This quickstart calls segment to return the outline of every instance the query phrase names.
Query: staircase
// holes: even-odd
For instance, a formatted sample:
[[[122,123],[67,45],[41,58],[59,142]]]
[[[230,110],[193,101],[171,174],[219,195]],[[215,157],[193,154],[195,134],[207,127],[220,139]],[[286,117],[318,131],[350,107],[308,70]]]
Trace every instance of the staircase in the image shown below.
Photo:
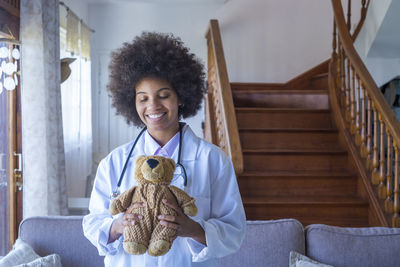
[[[319,223],[341,226],[360,227],[369,225],[369,201],[361,199],[358,177],[349,162],[348,154],[341,144],[338,130],[335,126],[330,109],[328,93],[328,73],[314,75],[300,85],[271,84],[231,83],[232,93],[243,154],[244,170],[238,177],[239,186],[248,220],[262,220],[286,218],[296,218],[304,225]]]

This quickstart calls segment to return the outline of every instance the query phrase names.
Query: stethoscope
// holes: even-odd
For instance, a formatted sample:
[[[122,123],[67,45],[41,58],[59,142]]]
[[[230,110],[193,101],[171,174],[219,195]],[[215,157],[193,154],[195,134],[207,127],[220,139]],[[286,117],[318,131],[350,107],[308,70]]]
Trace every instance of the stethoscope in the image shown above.
[[[147,127],[144,127],[139,134],[135,140],[133,145],[124,164],[124,166],[119,178],[117,185],[117,187],[113,190],[111,196],[110,194],[110,199],[113,199],[119,196],[120,192],[120,186],[124,177],[125,172],[130,158],[133,151],[136,146],[137,143],[142,134],[147,130]],[[178,157],[178,161],[176,164],[176,166],[181,168],[181,173],[183,173],[184,183],[185,188],[187,184],[187,176],[186,171],[184,167],[181,163],[181,158],[182,138],[182,129],[183,127],[181,123],[179,123],[179,138]]]

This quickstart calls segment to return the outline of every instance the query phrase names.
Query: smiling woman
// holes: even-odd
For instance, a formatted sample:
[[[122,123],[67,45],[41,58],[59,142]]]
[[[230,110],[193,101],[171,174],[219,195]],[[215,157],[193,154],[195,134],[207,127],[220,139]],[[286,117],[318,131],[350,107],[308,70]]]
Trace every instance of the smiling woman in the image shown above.
[[[85,235],[98,249],[101,255],[105,255],[106,266],[192,266],[194,261],[196,266],[218,266],[219,258],[234,252],[239,248],[245,233],[245,215],[232,163],[229,157],[219,148],[195,136],[190,127],[178,119],[193,116],[199,110],[205,89],[203,66],[194,54],[190,53],[181,40],[169,34],[153,33],[146,32],[137,37],[130,43],[126,43],[112,55],[110,80],[108,88],[118,113],[124,116],[128,123],[146,127],[134,141],[118,147],[100,162],[93,189],[89,206],[90,214],[84,217],[83,226]],[[157,258],[148,254],[132,255],[124,253],[123,247],[134,245],[141,248],[138,253],[152,247],[152,244],[168,240],[156,239],[149,243],[131,238],[125,240],[123,234],[133,228],[140,232],[141,218],[139,214],[135,214],[131,208],[120,210],[124,214],[111,216],[108,211],[110,204],[109,193],[117,193],[121,188],[121,193],[138,184],[135,180],[135,160],[142,155],[154,155],[172,158],[181,168],[175,170],[171,184],[184,191],[195,198],[198,213],[193,217],[186,216],[179,207],[165,199],[160,203],[176,211],[176,215],[169,215],[162,213],[162,209],[156,209],[160,227],[158,231],[167,232],[175,229],[178,236],[168,253]],[[146,210],[155,208],[151,204],[158,195],[154,193],[142,202],[131,203],[134,207]]]

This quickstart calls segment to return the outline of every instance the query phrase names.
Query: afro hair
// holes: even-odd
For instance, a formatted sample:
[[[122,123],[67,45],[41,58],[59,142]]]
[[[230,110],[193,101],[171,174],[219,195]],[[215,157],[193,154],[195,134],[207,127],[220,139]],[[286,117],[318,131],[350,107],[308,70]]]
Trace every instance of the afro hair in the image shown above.
[[[137,84],[144,78],[156,78],[169,82],[177,94],[179,99],[183,104],[179,109],[179,116],[185,118],[195,115],[199,109],[204,95],[206,92],[204,67],[198,58],[186,48],[180,38],[175,37],[171,34],[167,34],[151,32],[144,32],[129,43],[124,43],[122,47],[111,54],[110,73],[108,88],[112,99],[113,105],[116,109],[118,114],[124,116],[127,122],[139,127],[144,125],[137,112],[135,101],[136,93],[135,89]]]

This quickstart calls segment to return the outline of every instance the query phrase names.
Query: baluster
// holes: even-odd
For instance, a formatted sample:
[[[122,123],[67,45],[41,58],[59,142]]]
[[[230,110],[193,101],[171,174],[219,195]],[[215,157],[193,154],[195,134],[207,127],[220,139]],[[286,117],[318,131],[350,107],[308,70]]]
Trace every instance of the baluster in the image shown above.
[[[345,74],[346,76],[345,69],[345,56],[344,51],[339,38],[339,42],[341,49],[341,62],[340,66],[341,70],[341,97],[340,99],[342,108],[346,106],[346,81]]]
[[[384,183],[385,178],[384,163],[385,159],[384,150],[384,129],[385,127],[382,118],[381,114],[379,112],[380,130],[380,150],[379,161],[380,165],[379,166],[379,173],[378,177],[379,179],[378,192],[378,196],[383,200],[386,196],[386,191]]]
[[[348,8],[347,12],[348,10],[347,17],[347,26],[350,33],[351,27],[351,0],[348,0]]]
[[[361,156],[365,158],[367,153],[366,152],[366,109],[365,105],[366,99],[366,94],[364,86],[361,83],[361,91],[362,99],[360,96],[361,102],[361,123],[360,140],[361,152]]]
[[[387,152],[387,165],[386,186],[386,198],[384,203],[385,211],[388,213],[392,213],[393,209],[393,202],[391,198],[392,194],[392,160],[391,155],[392,147],[391,136],[389,132],[387,127],[386,126],[387,140],[387,147],[388,145]]]
[[[394,185],[394,189],[393,208],[392,227],[400,227],[399,207],[399,163],[400,165],[399,157],[399,153],[397,144],[394,141],[393,144],[395,152],[395,160]]]
[[[341,47],[339,39],[338,40],[338,54],[336,64],[337,64],[336,67],[337,72],[336,73],[336,88],[340,89],[339,90],[338,93],[339,101],[340,101],[342,96],[342,92],[341,71],[342,71],[341,68]],[[341,102],[338,103],[342,104]]]
[[[372,183],[376,185],[379,183],[379,179],[378,166],[379,162],[378,161],[378,128],[377,111],[376,111],[374,103],[372,103],[372,107],[374,112],[374,129],[373,136],[374,134],[373,149],[372,168]]]
[[[356,106],[355,113],[355,130],[354,128],[355,134],[355,139],[357,146],[360,146],[361,142],[360,127],[360,113],[361,95],[361,89],[360,78],[357,74],[356,76],[357,84],[357,88],[355,88],[356,92],[355,102]]]
[[[346,110],[345,117],[347,122],[350,122],[351,118],[351,113],[350,109],[351,101],[350,96],[351,98],[350,89],[350,62],[348,58],[347,61],[347,65],[346,63],[347,70],[347,74],[346,81],[347,79],[346,90]]]
[[[336,41],[336,25],[335,20],[334,18],[333,25],[333,34],[332,49],[333,47],[332,56],[335,60],[336,58],[336,46],[337,48]]]
[[[368,170],[371,170],[372,168],[372,113],[371,100],[369,96],[367,91],[364,92],[366,92],[367,104],[368,123],[367,128],[367,136],[366,155],[366,165]]]
[[[361,16],[360,20],[364,20],[364,19],[366,16],[367,8],[366,4],[366,0],[362,0]]]
[[[355,117],[356,101],[356,97],[355,90],[356,92],[355,79],[355,70],[353,66],[351,66],[351,89],[350,87],[351,91],[351,119],[350,132],[353,134],[355,134]]]

